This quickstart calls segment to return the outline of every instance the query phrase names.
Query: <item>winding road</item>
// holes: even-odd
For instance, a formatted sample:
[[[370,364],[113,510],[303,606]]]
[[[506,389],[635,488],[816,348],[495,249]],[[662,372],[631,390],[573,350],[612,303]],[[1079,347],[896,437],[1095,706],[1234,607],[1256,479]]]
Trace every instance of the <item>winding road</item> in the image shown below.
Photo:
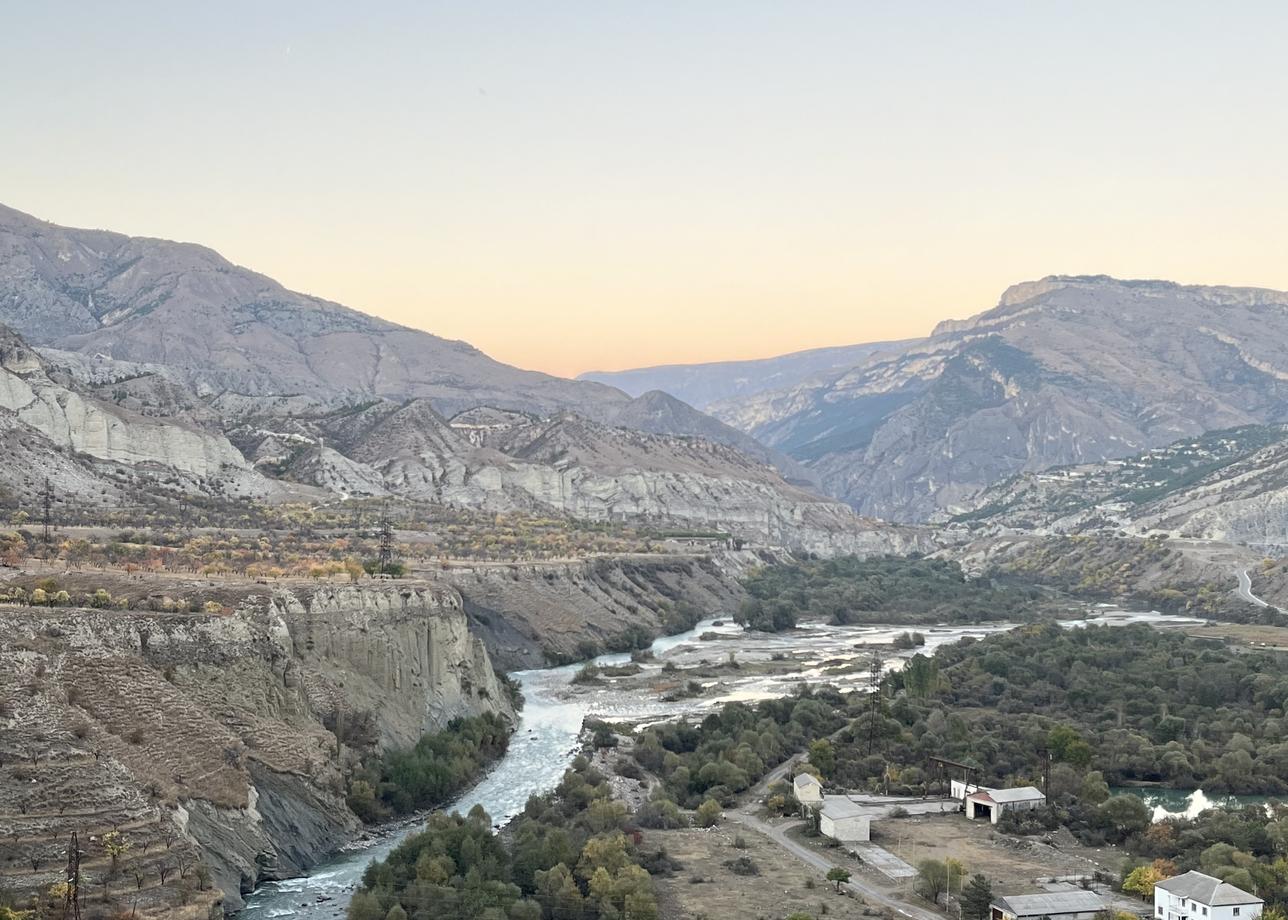
[[[1269,604],[1252,593],[1252,585],[1250,576],[1245,568],[1237,571],[1238,581],[1237,594],[1244,600],[1257,606],[1262,607],[1266,607],[1270,606]]]

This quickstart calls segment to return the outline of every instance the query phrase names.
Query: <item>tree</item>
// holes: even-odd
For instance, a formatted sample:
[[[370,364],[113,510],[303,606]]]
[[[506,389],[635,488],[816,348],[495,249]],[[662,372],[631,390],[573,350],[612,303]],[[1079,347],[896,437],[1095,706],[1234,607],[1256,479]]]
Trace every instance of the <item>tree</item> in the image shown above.
[[[825,777],[833,773],[836,767],[836,756],[832,743],[825,738],[811,742],[808,749],[809,762],[816,767],[821,774]]]
[[[1087,804],[1098,805],[1106,801],[1109,796],[1108,785],[1100,771],[1090,771],[1083,779],[1078,797]]]
[[[385,920],[407,920],[408,916],[405,910],[398,904],[393,904],[385,916]]]
[[[948,878],[948,868],[945,863],[937,860],[930,859],[921,861],[918,866],[915,886],[918,893],[933,903],[937,904],[940,894],[947,890]]]
[[[993,897],[991,886],[986,877],[977,873],[970,880],[963,889],[961,899],[962,916],[963,920],[985,920],[989,916]]]
[[[842,885],[849,882],[851,878],[851,872],[841,867],[837,866],[832,868],[828,871],[826,876],[827,880],[833,882],[836,890],[839,894]]]
[[[695,819],[698,826],[706,828],[715,826],[719,822],[721,815],[721,809],[719,804],[713,799],[706,799],[698,808],[696,812]]]
[[[1143,831],[1150,826],[1152,815],[1149,808],[1140,797],[1129,794],[1121,794],[1110,797],[1098,808],[1100,818],[1115,831],[1119,840],[1124,839],[1132,834]]]
[[[350,902],[347,916],[349,920],[384,920],[386,914],[381,908],[378,898],[374,893],[367,891],[360,891],[355,893]]]
[[[1122,883],[1122,890],[1136,893],[1145,898],[1152,897],[1156,883],[1163,880],[1150,864],[1138,866],[1125,876]]]

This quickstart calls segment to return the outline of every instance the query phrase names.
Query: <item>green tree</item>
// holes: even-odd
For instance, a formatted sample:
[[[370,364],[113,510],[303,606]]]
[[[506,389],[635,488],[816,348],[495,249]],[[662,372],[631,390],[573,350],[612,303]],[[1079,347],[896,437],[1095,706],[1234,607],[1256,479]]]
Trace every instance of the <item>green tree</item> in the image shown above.
[[[1098,805],[1106,801],[1109,797],[1109,787],[1100,771],[1090,771],[1082,780],[1079,797],[1084,803]]]
[[[1150,826],[1152,815],[1150,809],[1139,796],[1128,794],[1120,794],[1109,798],[1099,806],[1098,813],[1100,817],[1117,835],[1119,841],[1133,834],[1143,831]]]
[[[818,768],[822,776],[826,777],[834,772],[836,767],[836,755],[831,741],[827,739],[819,739],[810,743],[808,750],[808,757],[811,764]]]
[[[405,910],[398,904],[394,904],[385,915],[385,920],[408,920],[408,916]]]
[[[828,870],[826,877],[827,880],[834,883],[835,889],[839,893],[842,885],[849,882],[851,878],[851,873],[838,865]]]
[[[919,862],[915,884],[917,892],[933,903],[938,903],[939,896],[947,890],[948,878],[948,868],[945,863],[937,860],[930,859]]]
[[[365,891],[358,891],[351,899],[348,910],[348,920],[385,920],[386,912],[381,909],[379,899],[373,892]]]
[[[985,920],[990,914],[990,910],[993,899],[993,892],[990,884],[986,877],[981,874],[976,873],[964,887],[961,898],[962,916],[963,920]]]
[[[721,815],[721,809],[719,803],[712,799],[707,799],[698,807],[695,817],[696,823],[701,827],[712,827],[719,823]]]

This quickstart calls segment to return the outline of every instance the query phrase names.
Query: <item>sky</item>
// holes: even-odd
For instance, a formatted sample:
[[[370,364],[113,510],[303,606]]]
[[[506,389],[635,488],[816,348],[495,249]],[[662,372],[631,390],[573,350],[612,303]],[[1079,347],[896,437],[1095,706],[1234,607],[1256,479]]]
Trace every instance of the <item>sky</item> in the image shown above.
[[[0,202],[57,223],[199,242],[294,288],[447,337],[463,339],[506,362],[556,373],[766,356],[813,347],[925,335],[939,319],[964,317],[992,306],[1009,284],[1050,274],[1091,273],[1288,289],[1288,6],[1279,3],[1095,2],[700,2],[422,2],[0,3]]]

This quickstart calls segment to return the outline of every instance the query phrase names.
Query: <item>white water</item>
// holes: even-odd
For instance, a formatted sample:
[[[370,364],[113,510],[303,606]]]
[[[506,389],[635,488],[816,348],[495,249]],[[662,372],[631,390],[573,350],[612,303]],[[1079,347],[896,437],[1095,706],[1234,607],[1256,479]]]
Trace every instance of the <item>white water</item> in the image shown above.
[[[706,683],[719,686],[723,693],[695,700],[664,701],[637,685],[619,686],[613,681],[590,688],[570,684],[580,664],[513,673],[524,694],[525,705],[505,756],[474,788],[448,807],[463,813],[481,804],[499,827],[521,812],[529,797],[554,789],[576,753],[581,726],[588,716],[614,721],[651,721],[716,707],[732,700],[756,700],[788,695],[802,682],[833,685],[842,690],[865,689],[869,684],[867,663],[872,645],[886,646],[909,626],[835,626],[810,623],[781,634],[745,633],[731,621],[706,620],[689,632],[656,640],[651,647],[656,659],[643,667],[659,670],[665,660],[689,668],[704,660],[720,664],[732,651],[740,662],[749,663],[784,654],[798,666],[792,673],[738,676],[737,672]],[[374,842],[348,849],[301,878],[266,884],[250,896],[238,920],[291,917],[303,920],[333,920],[344,915],[350,893],[371,861],[383,859],[417,824],[394,827]],[[886,671],[900,667],[906,658],[967,637],[979,637],[1012,628],[1013,624],[996,623],[967,626],[915,627],[927,640],[919,649],[890,654],[883,666]],[[1159,614],[1103,610],[1093,622],[1115,625],[1141,622],[1177,627],[1201,621]],[[627,653],[595,658],[599,665],[619,665],[631,660]],[[1070,628],[1087,624],[1080,619],[1063,623]]]

